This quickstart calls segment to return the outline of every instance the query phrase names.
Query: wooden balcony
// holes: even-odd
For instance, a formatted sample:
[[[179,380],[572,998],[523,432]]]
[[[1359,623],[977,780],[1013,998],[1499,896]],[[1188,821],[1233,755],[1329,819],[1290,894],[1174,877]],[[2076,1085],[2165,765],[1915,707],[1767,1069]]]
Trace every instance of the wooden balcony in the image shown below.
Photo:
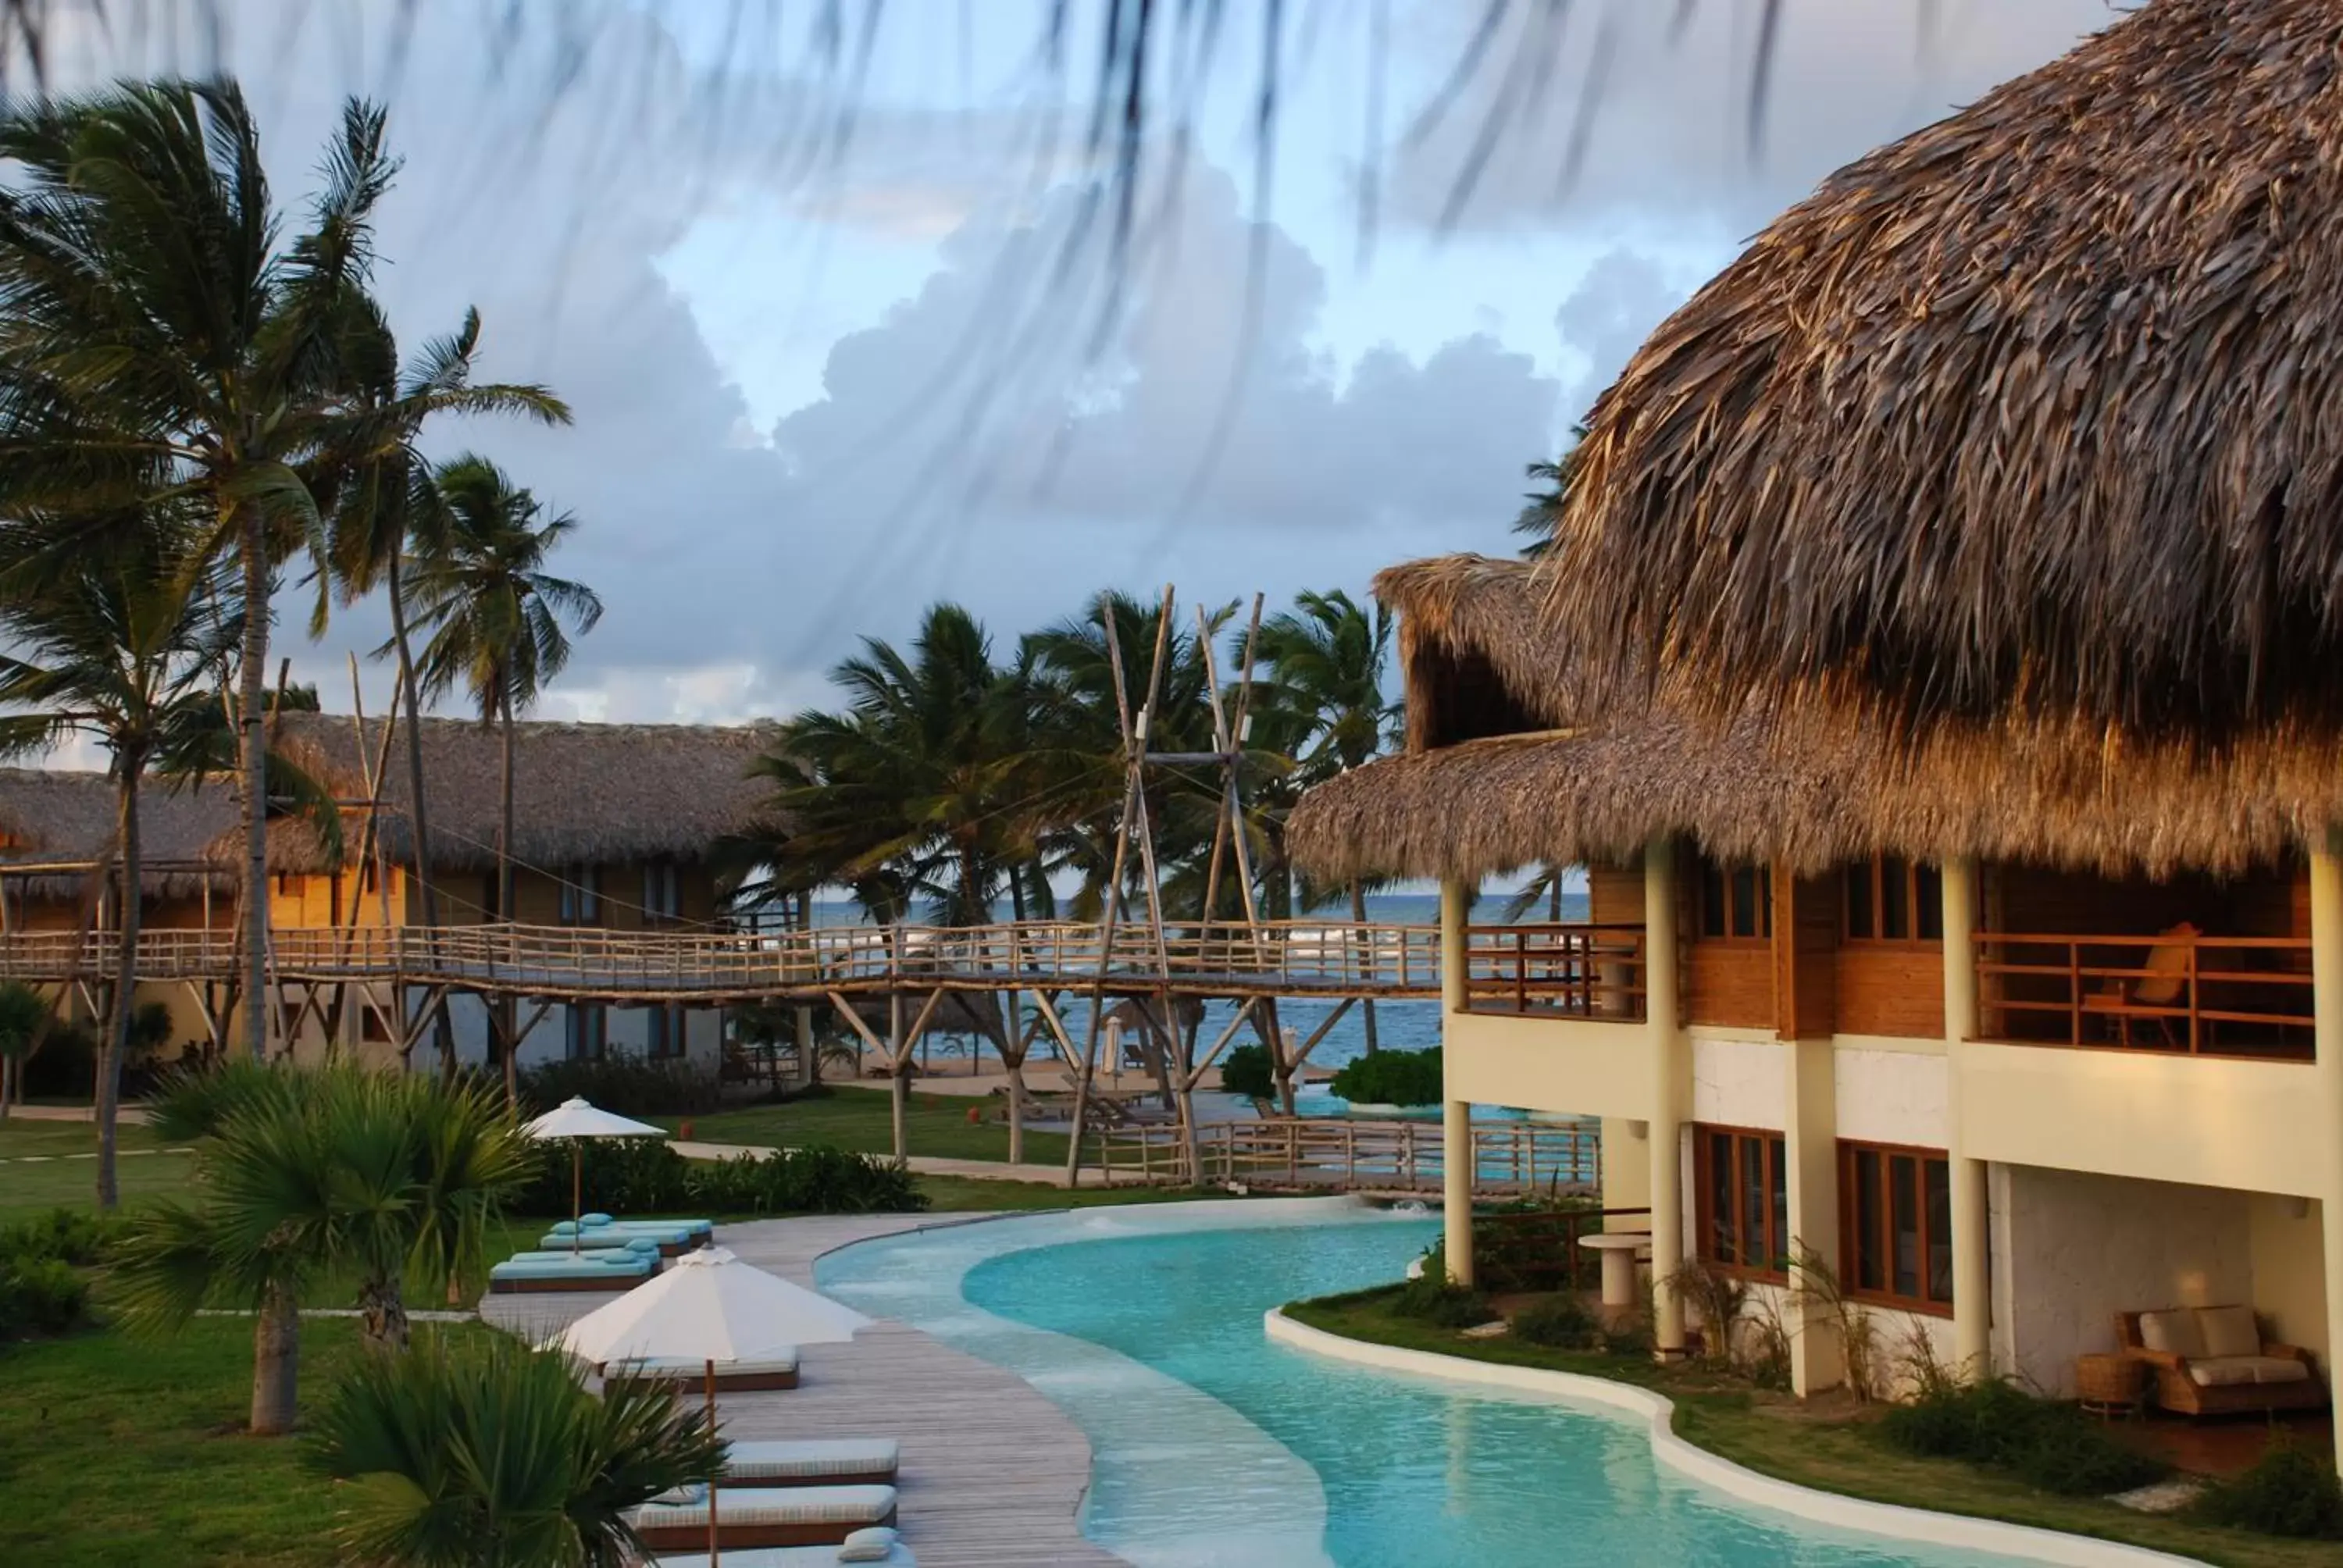
[[[1641,925],[1532,924],[1467,927],[1464,1011],[1483,1014],[1543,1016],[1637,1022],[1645,1017],[1645,933]]]
[[[1976,939],[1983,1039],[1996,1041],[2280,1060],[2310,1060],[2314,1024],[2308,939],[2192,935],[2021,934],[1986,931]]]

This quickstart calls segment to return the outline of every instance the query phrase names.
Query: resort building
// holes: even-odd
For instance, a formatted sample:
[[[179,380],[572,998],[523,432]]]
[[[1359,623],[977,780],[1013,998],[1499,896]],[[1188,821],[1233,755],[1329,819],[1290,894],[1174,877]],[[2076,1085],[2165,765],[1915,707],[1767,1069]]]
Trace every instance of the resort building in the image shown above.
[[[1385,573],[1378,589],[1403,617],[1408,750],[1312,790],[1290,824],[1292,852],[1313,873],[1441,879],[1450,1128],[1477,1101],[1601,1115],[1608,1203],[1646,1208],[1655,1275],[1694,1259],[1779,1291],[1790,1257],[1818,1259],[1896,1334],[1917,1331],[1948,1364],[2074,1389],[2078,1355],[2117,1350],[2124,1312],[2245,1305],[2258,1316],[2187,1377],[2208,1409],[2319,1403],[2343,1334],[2343,733],[2339,340],[2328,326],[2343,184],[2329,7],[2169,0],[2128,15],[2061,60],[1829,176],[1655,332],[1594,408],[1538,563],[1451,558]],[[1573,862],[1591,867],[1589,920],[1541,932],[1476,928],[1470,899],[1488,873]],[[1836,1381],[1844,1347],[1804,1299],[1785,1299],[1801,1389]],[[1696,1327],[1664,1287],[1654,1317],[1664,1352]],[[1468,1271],[1469,1227],[1452,1203],[1451,1250]]]
[[[512,910],[498,910],[502,736],[476,723],[429,718],[421,730],[432,891],[440,927],[498,924],[573,933],[582,941],[727,930],[717,856],[725,840],[758,826],[770,794],[748,770],[772,739],[770,728],[519,723],[515,734]],[[404,735],[342,716],[289,713],[278,718],[273,746],[329,798],[340,827],[338,846],[287,802],[270,825],[270,922],[276,945],[328,943],[361,960],[380,933],[425,928],[424,869],[417,862]],[[9,931],[66,930],[111,920],[102,902],[94,908],[91,869],[110,851],[116,790],[101,773],[0,769],[0,915]],[[141,795],[146,945],[207,930],[223,950],[234,945],[240,888],[241,812],[233,779],[187,787],[156,779]],[[715,1066],[723,1043],[724,1014],[716,1005],[661,1004],[548,974],[546,994],[518,1008],[521,1063],[617,1053]],[[414,986],[277,980],[267,1050],[307,1060],[328,1050],[385,1056],[438,999]],[[171,1006],[176,1044],[241,1045],[231,980],[143,980],[142,996]],[[479,1062],[489,1053],[491,1000],[457,987],[444,997],[459,1057]]]

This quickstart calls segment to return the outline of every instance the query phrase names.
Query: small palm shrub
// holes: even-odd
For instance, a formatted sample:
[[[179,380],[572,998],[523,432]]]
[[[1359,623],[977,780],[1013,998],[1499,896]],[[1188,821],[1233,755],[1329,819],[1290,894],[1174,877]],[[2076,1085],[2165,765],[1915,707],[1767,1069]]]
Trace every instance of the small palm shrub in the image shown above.
[[[2237,1476],[2213,1483],[2191,1508],[2194,1516],[2207,1523],[2284,1537],[2343,1541],[2343,1483],[2329,1462],[2283,1437],[2251,1468]]]
[[[1571,1292],[1553,1296],[1519,1312],[1509,1321],[1513,1337],[1540,1346],[1568,1350],[1592,1349],[1601,1338],[1600,1326],[1582,1299]]]
[[[87,1317],[90,1287],[85,1277],[62,1260],[0,1253],[0,1339],[63,1334],[83,1324]]]
[[[708,1480],[722,1462],[723,1446],[697,1410],[658,1383],[611,1384],[598,1398],[580,1385],[565,1357],[496,1336],[485,1348],[455,1352],[436,1342],[397,1358],[364,1358],[332,1394],[317,1419],[314,1466],[339,1483],[337,1533],[348,1560],[425,1568],[537,1568],[543,1563],[612,1568],[648,1559],[623,1513],[670,1489]]]

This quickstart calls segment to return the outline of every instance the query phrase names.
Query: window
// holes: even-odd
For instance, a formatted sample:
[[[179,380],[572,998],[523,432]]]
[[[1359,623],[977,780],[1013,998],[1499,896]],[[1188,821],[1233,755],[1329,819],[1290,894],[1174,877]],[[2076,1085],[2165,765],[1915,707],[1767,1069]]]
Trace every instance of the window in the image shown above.
[[[1947,1313],[1953,1302],[1949,1167],[1943,1151],[1841,1141],[1842,1280],[1851,1294],[1921,1312]]]
[[[1940,871],[1934,866],[1884,854],[1846,867],[1844,876],[1845,937],[1851,941],[1940,942],[1942,939],[1942,887]]]
[[[568,867],[562,872],[559,897],[559,920],[565,924],[584,924],[595,922],[600,919],[598,869],[588,864]]]
[[[390,1042],[391,1036],[387,1018],[379,1008],[361,1003],[359,1009],[360,1038],[366,1043],[386,1044]]]
[[[648,1010],[647,1054],[653,1059],[681,1057],[686,1053],[687,1030],[685,1015],[679,1007],[655,1007]]]
[[[1751,866],[1725,867],[1703,858],[1699,864],[1699,929],[1702,938],[1715,940],[1770,940],[1771,935],[1772,892],[1769,869]]]
[[[647,920],[671,920],[679,918],[680,913],[676,867],[670,862],[650,862],[643,868],[643,905]]]
[[[1789,1246],[1785,1141],[1781,1133],[1698,1125],[1694,1126],[1697,1255],[1708,1263],[1768,1279],[1784,1280]]]
[[[565,1008],[565,1053],[569,1060],[600,1060],[605,1053],[606,1019],[601,1004],[570,1003]]]

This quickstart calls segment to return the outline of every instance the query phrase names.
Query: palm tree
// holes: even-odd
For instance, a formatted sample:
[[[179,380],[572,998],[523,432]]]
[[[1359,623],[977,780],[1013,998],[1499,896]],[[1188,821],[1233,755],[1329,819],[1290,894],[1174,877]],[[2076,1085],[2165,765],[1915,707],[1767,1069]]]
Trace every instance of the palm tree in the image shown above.
[[[568,423],[569,408],[541,385],[470,384],[481,326],[477,311],[469,311],[454,337],[427,342],[418,360],[402,372],[392,335],[379,320],[356,335],[347,374],[356,398],[369,416],[363,433],[371,447],[353,453],[330,526],[333,577],[346,605],[380,587],[386,589],[400,703],[409,715],[405,744],[412,844],[424,926],[438,926],[437,889],[430,875],[429,830],[423,766],[419,697],[407,620],[404,566],[408,554],[429,555],[436,542],[429,535],[444,513],[435,503],[429,465],[415,447],[427,417],[441,411],[518,413],[548,425]],[[436,1011],[435,1028],[443,1075],[452,1080],[457,1068],[452,1032],[444,1002]]]
[[[322,183],[301,233],[281,247],[252,116],[232,82],[127,84],[85,98],[24,100],[0,116],[0,163],[11,166],[0,197],[0,509],[128,508],[167,495],[199,511],[206,535],[197,562],[226,557],[236,565],[245,618],[237,708],[245,836],[244,993],[246,1046],[256,1057],[265,1041],[266,759],[264,729],[270,592],[279,566],[298,550],[322,557],[326,533],[316,494],[339,454],[363,443],[340,364],[371,270],[371,214],[393,176],[380,109],[352,99],[322,162]]]
[[[566,667],[571,653],[568,627],[583,636],[598,621],[603,606],[586,585],[547,573],[546,561],[578,525],[568,512],[546,518],[542,505],[486,458],[468,454],[440,466],[432,476],[429,521],[411,535],[421,548],[406,565],[420,628],[430,635],[416,668],[421,699],[433,702],[462,683],[484,724],[500,726],[503,744],[498,845],[498,918],[513,919],[514,755],[516,719]],[[498,1032],[508,1101],[518,1104],[517,1066],[508,1003]]]
[[[0,719],[0,755],[45,751],[70,734],[90,735],[105,749],[117,796],[116,858],[119,869],[116,965],[108,1013],[98,1044],[95,1111],[98,1135],[96,1201],[105,1210],[117,1205],[116,1124],[122,1064],[130,1047],[136,1007],[136,961],[143,900],[139,797],[150,765],[181,749],[216,709],[208,677],[242,633],[222,584],[199,578],[200,532],[181,511],[150,507],[102,525],[19,523],[0,527],[0,558],[16,563],[0,576],[0,630],[16,653],[0,657],[0,707],[23,710]]]
[[[367,1359],[339,1386],[319,1416],[315,1467],[341,1483],[340,1539],[348,1559],[425,1568],[538,1568],[546,1563],[614,1568],[649,1559],[624,1513],[671,1489],[710,1479],[723,1464],[724,1443],[699,1415],[659,1385],[639,1382],[608,1384],[598,1397],[583,1388],[563,1355],[495,1336],[485,1349],[452,1353],[444,1343],[405,1357]]]
[[[1553,462],[1540,461],[1526,465],[1525,477],[1547,486],[1546,489],[1523,496],[1525,503],[1512,524],[1513,532],[1530,538],[1519,553],[1534,560],[1544,557],[1550,547],[1568,497],[1578,459],[1578,449],[1589,432],[1584,424],[1574,424],[1570,427],[1568,446],[1561,457]]]
[[[1302,788],[1364,764],[1383,750],[1393,735],[1398,709],[1383,692],[1393,627],[1388,609],[1378,603],[1371,613],[1342,591],[1300,593],[1294,612],[1282,612],[1263,623],[1254,651],[1255,660],[1270,670],[1272,705],[1292,717],[1302,732],[1295,756],[1294,783]],[[1354,877],[1348,884],[1351,917],[1359,925],[1366,923],[1365,884]],[[1378,1048],[1375,1005],[1369,1000],[1363,1008],[1366,1050]]]
[[[166,1137],[196,1139],[192,1201],[163,1201],[138,1211],[123,1247],[118,1272],[124,1306],[136,1324],[166,1330],[183,1325],[199,1308],[218,1302],[250,1306],[256,1315],[251,1430],[258,1435],[289,1431],[297,1403],[300,1306],[323,1278],[338,1270],[356,1272],[367,1342],[387,1352],[407,1344],[402,1277],[438,1285],[477,1273],[486,1231],[502,1201],[524,1181],[531,1161],[518,1130],[477,1090],[453,1089],[427,1077],[389,1077],[345,1067],[292,1075],[246,1064],[239,1071],[183,1075],[155,1100],[153,1122]]]

